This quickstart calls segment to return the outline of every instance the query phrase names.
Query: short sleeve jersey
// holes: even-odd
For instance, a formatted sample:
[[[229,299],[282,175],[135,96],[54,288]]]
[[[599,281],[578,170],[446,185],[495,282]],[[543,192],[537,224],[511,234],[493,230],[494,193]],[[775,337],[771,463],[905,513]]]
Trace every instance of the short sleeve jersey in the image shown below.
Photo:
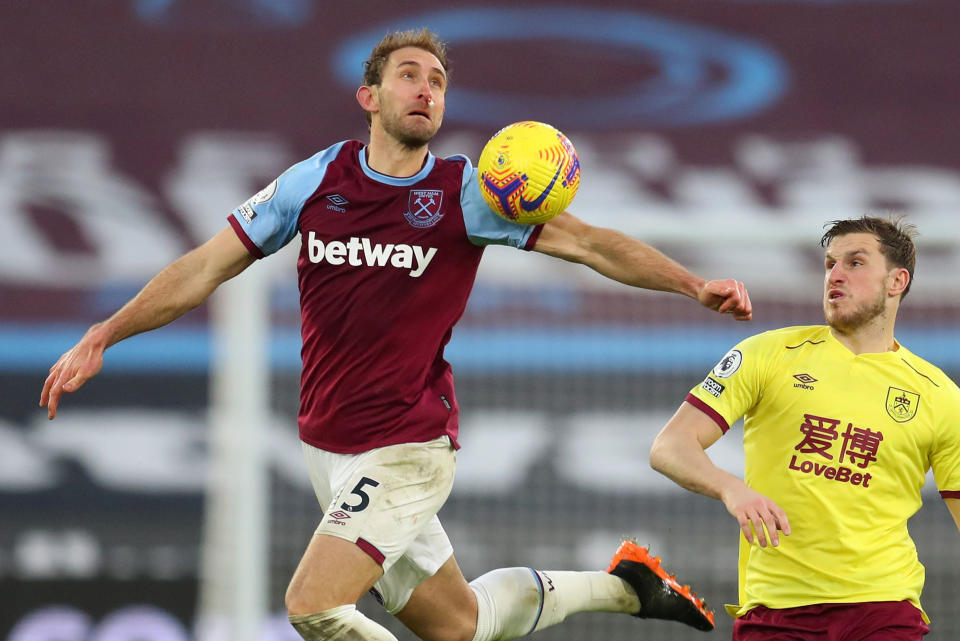
[[[322,449],[350,454],[396,443],[424,442],[447,434],[456,446],[458,415],[451,368],[442,355],[453,328],[464,310],[485,245],[502,244],[530,250],[541,227],[514,224],[495,215],[481,198],[475,170],[464,156],[441,160],[429,154],[422,169],[408,179],[379,174],[366,164],[366,149],[361,142],[345,140],[291,167],[270,185],[232,212],[227,220],[251,253],[258,258],[275,252],[299,234],[301,238],[298,272],[301,305],[302,371],[298,422],[301,440]]]
[[[740,535],[739,605],[727,607],[737,617],[758,605],[776,609],[814,604],[909,600],[918,607],[925,574],[906,524],[921,505],[921,489],[930,466],[943,497],[960,497],[960,389],[941,371],[901,346],[894,351],[856,355],[836,340],[827,326],[809,326],[770,331],[744,340],[725,356],[686,400],[709,415],[725,433],[737,419],[744,416],[745,481],[750,487],[774,500],[786,512],[792,531],[777,547],[751,545]]]

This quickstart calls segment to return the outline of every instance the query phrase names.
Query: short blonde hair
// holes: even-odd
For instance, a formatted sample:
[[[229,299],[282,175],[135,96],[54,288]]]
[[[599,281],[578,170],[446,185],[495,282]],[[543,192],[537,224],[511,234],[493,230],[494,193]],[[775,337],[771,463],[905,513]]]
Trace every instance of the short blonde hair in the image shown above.
[[[364,63],[363,85],[368,86],[381,85],[383,69],[390,54],[399,49],[407,47],[417,47],[430,53],[438,59],[449,79],[450,71],[445,42],[427,28],[423,28],[389,33],[374,47],[369,58]],[[367,123],[371,124],[371,116],[369,112],[365,112]]]

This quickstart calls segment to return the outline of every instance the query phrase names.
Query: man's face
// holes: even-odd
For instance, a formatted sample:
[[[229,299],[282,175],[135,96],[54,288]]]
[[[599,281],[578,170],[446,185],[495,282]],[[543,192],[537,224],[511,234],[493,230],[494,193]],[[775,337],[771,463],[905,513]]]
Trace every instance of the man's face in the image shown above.
[[[385,132],[405,146],[413,148],[420,147],[428,143],[436,133],[442,121],[445,105],[446,74],[439,60],[429,52],[415,47],[405,47],[391,53],[384,67],[380,87],[374,87],[378,100],[380,125]]]
[[[886,313],[886,303],[893,270],[888,267],[887,262],[880,250],[880,241],[871,233],[852,233],[834,238],[827,249],[825,257],[825,275],[823,304],[826,321],[832,328],[845,333],[856,330]]]

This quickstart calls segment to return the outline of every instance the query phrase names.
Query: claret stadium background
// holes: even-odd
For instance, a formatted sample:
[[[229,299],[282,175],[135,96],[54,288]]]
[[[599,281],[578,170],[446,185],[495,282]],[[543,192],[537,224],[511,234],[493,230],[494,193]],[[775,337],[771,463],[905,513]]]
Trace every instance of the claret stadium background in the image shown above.
[[[226,566],[250,565],[261,585],[263,620],[250,639],[293,640],[282,610],[283,587],[320,515],[301,464],[295,422],[299,358],[295,252],[285,251],[226,285],[233,293],[266,290],[215,313],[206,305],[172,325],[111,348],[102,375],[65,401],[54,423],[36,405],[47,369],[90,325],[113,312],[165,264],[223,227],[228,213],[291,164],[340,139],[366,137],[365,121],[353,97],[368,50],[388,30],[427,25],[449,41],[454,71],[445,123],[432,151],[477,156],[485,140],[507,123],[528,119],[550,122],[571,137],[582,159],[582,188],[571,210],[591,223],[619,228],[662,249],[703,275],[743,279],[757,310],[750,325],[716,316],[686,299],[631,290],[559,261],[502,248],[487,251],[470,305],[449,346],[464,416],[457,486],[442,515],[468,579],[494,567],[604,568],[620,534],[646,542],[718,609],[718,638],[728,638],[731,624],[719,606],[736,600],[736,525],[718,502],[680,491],[647,466],[649,443],[686,393],[736,340],[767,328],[820,322],[822,223],[868,212],[905,212],[922,230],[916,282],[901,313],[898,336],[912,350],[960,378],[960,128],[957,123],[960,4],[952,0],[703,0],[470,2],[275,0],[35,0],[0,4],[0,381],[0,638],[19,641],[180,641],[200,638],[199,613],[217,611],[217,555],[230,552],[222,533],[254,531],[212,514],[222,501],[210,469],[224,451],[212,432],[219,324],[265,315],[270,323],[233,336],[230,350],[264,344],[268,368],[237,371],[225,399],[266,398],[259,453],[263,473],[248,495],[263,498],[254,547],[228,558]],[[939,641],[960,638],[955,602],[958,533],[929,479],[911,529],[928,572],[924,600]],[[679,626],[604,615],[578,615],[538,639],[700,639]],[[738,425],[710,453],[733,472],[742,468]],[[389,620],[372,600],[362,605],[380,621]],[[230,473],[242,478],[246,465],[237,458]],[[402,640],[410,634],[387,621]]]

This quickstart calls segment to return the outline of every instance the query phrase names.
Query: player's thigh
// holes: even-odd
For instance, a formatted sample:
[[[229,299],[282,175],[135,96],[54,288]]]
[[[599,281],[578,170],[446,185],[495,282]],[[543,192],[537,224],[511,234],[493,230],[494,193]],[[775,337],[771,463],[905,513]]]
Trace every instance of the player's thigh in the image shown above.
[[[402,576],[390,570],[402,559],[401,567],[412,571],[403,573],[401,581],[394,580],[383,597],[400,609],[418,583],[435,572],[453,552],[436,516],[452,488],[456,456],[447,437],[428,442],[393,445],[351,455],[332,453],[304,445],[308,470],[319,500],[324,501],[325,511],[314,537],[288,593],[288,601],[296,602],[327,603],[332,596],[323,593],[325,581],[309,579],[311,573],[342,584],[346,579],[333,577],[319,565],[332,545],[316,542],[333,538],[340,539],[348,545],[335,545],[336,549],[350,551],[343,557],[355,564],[359,551],[390,576]],[[370,587],[369,572],[361,572],[362,580],[350,581],[346,594],[351,594],[362,585],[364,590]],[[340,600],[345,591],[331,587]]]
[[[425,641],[465,639],[469,641],[474,635],[477,619],[477,604],[475,595],[463,575],[454,557],[450,557],[434,575],[426,579],[416,587],[405,606],[396,615],[412,632]]]
[[[316,533],[311,539],[287,589],[286,606],[289,614],[311,614],[339,606],[356,603],[363,594],[367,592],[383,573],[381,566],[365,552],[353,543],[340,538]]]

